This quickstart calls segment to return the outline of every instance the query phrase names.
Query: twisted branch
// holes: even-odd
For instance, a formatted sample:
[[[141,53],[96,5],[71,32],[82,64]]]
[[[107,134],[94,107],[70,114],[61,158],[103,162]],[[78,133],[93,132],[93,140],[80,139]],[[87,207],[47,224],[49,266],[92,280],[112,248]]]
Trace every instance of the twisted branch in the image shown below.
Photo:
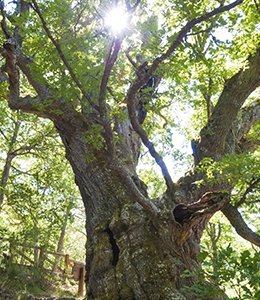
[[[145,84],[158,68],[176,49],[181,43],[183,39],[194,26],[211,18],[212,17],[229,10],[237,6],[243,2],[243,0],[239,0],[225,6],[221,6],[207,13],[202,16],[195,18],[187,23],[179,32],[176,38],[166,51],[161,55],[155,59],[145,75],[136,79],[130,88],[127,94],[126,99],[128,110],[130,120],[134,129],[140,137],[143,143],[148,149],[151,155],[155,160],[160,167],[166,183],[167,187],[169,191],[174,191],[175,188],[172,180],[168,170],[162,158],[156,150],[153,144],[149,139],[144,129],[140,125],[137,119],[136,112],[136,96],[141,87]]]

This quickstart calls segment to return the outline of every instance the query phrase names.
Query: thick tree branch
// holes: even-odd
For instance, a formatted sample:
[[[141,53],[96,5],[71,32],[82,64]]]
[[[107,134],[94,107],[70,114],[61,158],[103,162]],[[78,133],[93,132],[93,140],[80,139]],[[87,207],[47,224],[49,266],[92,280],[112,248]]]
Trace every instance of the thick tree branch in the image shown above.
[[[207,215],[211,216],[217,211],[221,209],[230,199],[230,197],[228,193],[218,192],[209,192],[205,194],[204,194],[198,202],[193,203],[189,205],[183,204],[179,204],[174,208],[173,213],[174,216],[176,221],[180,223],[186,223],[188,222],[191,226],[192,225],[194,220],[203,217]]]
[[[242,69],[226,82],[224,89],[222,93],[207,125],[201,131],[201,142],[199,148],[200,148],[199,159],[201,159],[206,156],[214,156],[217,154],[222,155],[225,151],[225,141],[228,134],[234,121],[237,116],[240,109],[248,97],[260,84],[260,48],[258,48],[255,54],[250,56],[247,62],[247,66]],[[254,117],[251,121],[255,122]],[[246,118],[245,113],[244,116]]]
[[[22,52],[20,48],[16,49],[17,64],[18,66],[26,77],[28,81],[32,86],[34,88],[38,95],[39,99],[44,100],[48,99],[50,95],[50,92],[46,85],[42,84],[43,83],[40,83],[45,81],[42,75],[41,78],[41,82],[36,80],[34,74],[32,74],[30,66],[33,62],[33,60],[28,57]],[[36,76],[39,78],[39,75]]]
[[[248,138],[246,135],[255,123],[260,120],[260,102],[258,98],[254,101],[238,111],[237,115],[233,122],[225,140],[225,149],[226,153],[239,153],[244,152],[250,150],[256,150],[260,144],[260,140],[256,138]]]
[[[155,218],[158,213],[158,208],[146,197],[142,194],[131,177],[129,175],[125,169],[119,165],[118,166],[118,161],[112,161],[110,164],[111,166],[119,175],[128,189],[128,190],[132,195],[136,202],[138,202],[152,218]]]
[[[237,208],[236,208],[230,204],[226,204],[222,209],[222,211],[227,218],[238,234],[246,240],[259,247],[260,247],[260,236],[252,231],[247,225],[243,219]]]
[[[110,156],[114,154],[114,142],[112,129],[109,121],[107,117],[106,103],[105,98],[106,100],[106,94],[109,77],[112,69],[113,68],[118,56],[118,52],[119,52],[121,46],[122,40],[118,39],[113,39],[110,44],[110,46],[106,60],[105,68],[103,74],[100,87],[99,98],[99,109],[101,122],[104,128],[105,132],[105,136],[106,142]]]
[[[55,120],[58,116],[65,121],[71,121],[73,125],[86,127],[87,121],[83,115],[79,112],[75,111],[74,107],[68,103],[66,103],[66,107],[60,100],[51,99],[45,102],[38,98],[34,98],[27,96],[22,98],[18,98],[14,101],[9,100],[8,102],[11,109],[16,110],[20,109],[25,112],[34,114],[40,117],[44,118],[48,118],[51,120]]]
[[[178,205],[174,208],[173,213],[175,220],[182,225],[182,231],[180,239],[180,243],[183,244],[192,234],[198,243],[199,243],[204,229],[207,223],[214,214],[221,209],[224,205],[228,203],[230,199],[229,193],[217,192],[209,192],[204,194],[198,202],[189,205],[181,204]]]
[[[11,101],[12,102],[16,101],[19,97],[20,90],[19,83],[19,70],[18,70],[16,65],[17,61],[16,50],[16,46],[17,46],[16,42],[13,38],[9,38],[4,44],[4,49],[2,52],[3,55],[6,59],[6,63],[4,67],[4,71],[8,74],[9,78],[9,89],[10,93],[9,98],[9,105]]]
[[[244,135],[248,133],[251,128],[256,122],[260,120],[260,99],[258,98],[255,100],[247,106],[241,109],[235,121],[234,122],[233,131],[234,129],[236,136],[236,138],[239,142]]]

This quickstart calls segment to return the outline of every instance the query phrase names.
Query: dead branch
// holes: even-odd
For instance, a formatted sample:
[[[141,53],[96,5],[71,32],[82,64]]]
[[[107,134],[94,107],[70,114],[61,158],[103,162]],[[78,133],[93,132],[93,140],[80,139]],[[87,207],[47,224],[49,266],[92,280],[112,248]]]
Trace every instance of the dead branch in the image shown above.
[[[222,206],[228,202],[230,198],[228,193],[218,192],[209,192],[204,194],[201,199],[197,202],[188,205],[186,204],[179,204],[174,208],[173,213],[174,217],[177,222],[182,224],[189,223],[189,226],[192,226],[195,220],[199,219],[208,215],[210,216],[222,208]]]

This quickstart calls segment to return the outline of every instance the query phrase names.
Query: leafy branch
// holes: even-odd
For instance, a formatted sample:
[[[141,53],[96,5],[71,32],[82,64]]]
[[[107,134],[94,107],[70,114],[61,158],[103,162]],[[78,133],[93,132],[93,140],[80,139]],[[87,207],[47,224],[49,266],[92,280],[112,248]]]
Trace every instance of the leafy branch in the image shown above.
[[[153,144],[149,139],[144,129],[140,125],[137,119],[136,112],[136,96],[141,87],[145,84],[158,68],[176,49],[182,42],[192,28],[198,24],[208,20],[212,17],[224,12],[230,10],[243,2],[243,0],[239,0],[225,6],[221,6],[203,15],[187,22],[187,23],[178,33],[176,38],[169,47],[166,52],[161,55],[155,59],[144,76],[137,78],[130,88],[127,94],[126,99],[128,109],[129,117],[131,121],[133,128],[137,133],[140,137],[143,143],[148,149],[151,155],[155,160],[160,167],[166,183],[167,187],[169,191],[174,191],[174,185],[168,170],[162,158],[156,150]]]
[[[242,205],[246,202],[246,198],[248,194],[252,192],[259,184],[260,182],[260,178],[256,179],[256,180],[254,179],[252,180],[249,186],[244,193],[239,201],[236,203],[235,208],[237,208]]]
[[[1,25],[2,29],[7,39],[4,45],[4,49],[0,50],[2,56],[6,59],[6,63],[4,67],[4,71],[9,75],[9,85],[10,94],[8,102],[11,108],[16,109],[24,108],[25,111],[35,111],[35,103],[40,104],[42,100],[49,98],[49,91],[47,87],[43,85],[38,81],[36,81],[31,73],[30,67],[29,67],[32,62],[32,60],[23,53],[20,48],[15,38],[13,38],[7,26],[6,21],[5,14],[3,8],[3,2],[0,3],[1,9],[2,18]],[[19,98],[19,72],[16,66],[17,64],[26,76],[29,82],[34,88],[38,94],[39,98],[38,100],[32,99],[31,97]],[[5,77],[1,75],[1,81],[3,81]]]
[[[87,93],[82,85],[78,79],[76,75],[66,57],[61,48],[60,43],[55,40],[50,31],[46,23],[39,7],[36,1],[32,0],[33,6],[33,8],[39,17],[42,23],[44,29],[47,35],[55,47],[60,57],[67,68],[71,77],[79,89],[90,104],[93,108],[99,111],[99,107],[92,101],[88,93]]]

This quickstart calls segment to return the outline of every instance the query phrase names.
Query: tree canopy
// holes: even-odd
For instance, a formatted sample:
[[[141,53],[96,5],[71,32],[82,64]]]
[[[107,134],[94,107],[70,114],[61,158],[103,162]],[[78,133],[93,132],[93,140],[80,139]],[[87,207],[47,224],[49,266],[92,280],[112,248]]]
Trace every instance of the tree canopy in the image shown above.
[[[45,152],[40,142],[52,140],[54,133],[51,123],[45,123],[41,118],[51,120],[62,141],[67,158],[70,163],[85,206],[87,236],[86,274],[87,294],[95,299],[150,299],[151,295],[156,299],[225,299],[219,286],[233,274],[240,274],[242,282],[253,267],[248,259],[257,261],[258,251],[250,253],[245,248],[235,256],[235,250],[228,244],[218,251],[216,245],[227,231],[217,228],[234,228],[239,235],[256,247],[260,247],[259,226],[259,135],[260,103],[259,98],[260,72],[259,24],[260,7],[257,1],[140,1],[80,1],[64,0],[28,2],[22,0],[12,3],[1,1],[1,30],[2,53],[1,93],[12,110],[18,112],[12,129],[8,126],[1,130],[3,137],[11,136],[22,125],[20,115],[34,123],[31,129],[14,138],[20,140],[20,149],[13,150],[12,141],[8,145],[11,155],[20,155],[24,150],[33,151],[44,155],[35,174],[42,188],[54,184],[40,171],[47,167],[62,175],[63,161],[52,163],[57,157]],[[231,260],[227,266],[241,264],[244,268],[228,276],[218,264],[225,257]],[[201,237],[210,219],[217,211],[222,213],[217,225],[208,224],[205,240],[208,250],[200,249]],[[248,278],[248,285],[243,291],[247,297],[256,297],[260,294],[255,286],[255,276]],[[56,176],[55,201],[62,201],[62,177]],[[207,257],[207,271],[212,274],[200,281],[200,264]],[[40,125],[45,131],[30,143],[30,138]],[[32,182],[26,187],[25,179],[23,183],[24,197],[33,189]],[[26,134],[26,148],[22,146],[23,134]],[[66,210],[69,200],[59,207]],[[2,181],[2,190],[6,187],[7,181]],[[15,189],[10,195],[10,202],[15,195]],[[224,214],[228,222],[221,221]],[[116,15],[109,17],[116,8]],[[53,197],[51,187],[48,196]],[[32,200],[27,207],[35,205]]]

